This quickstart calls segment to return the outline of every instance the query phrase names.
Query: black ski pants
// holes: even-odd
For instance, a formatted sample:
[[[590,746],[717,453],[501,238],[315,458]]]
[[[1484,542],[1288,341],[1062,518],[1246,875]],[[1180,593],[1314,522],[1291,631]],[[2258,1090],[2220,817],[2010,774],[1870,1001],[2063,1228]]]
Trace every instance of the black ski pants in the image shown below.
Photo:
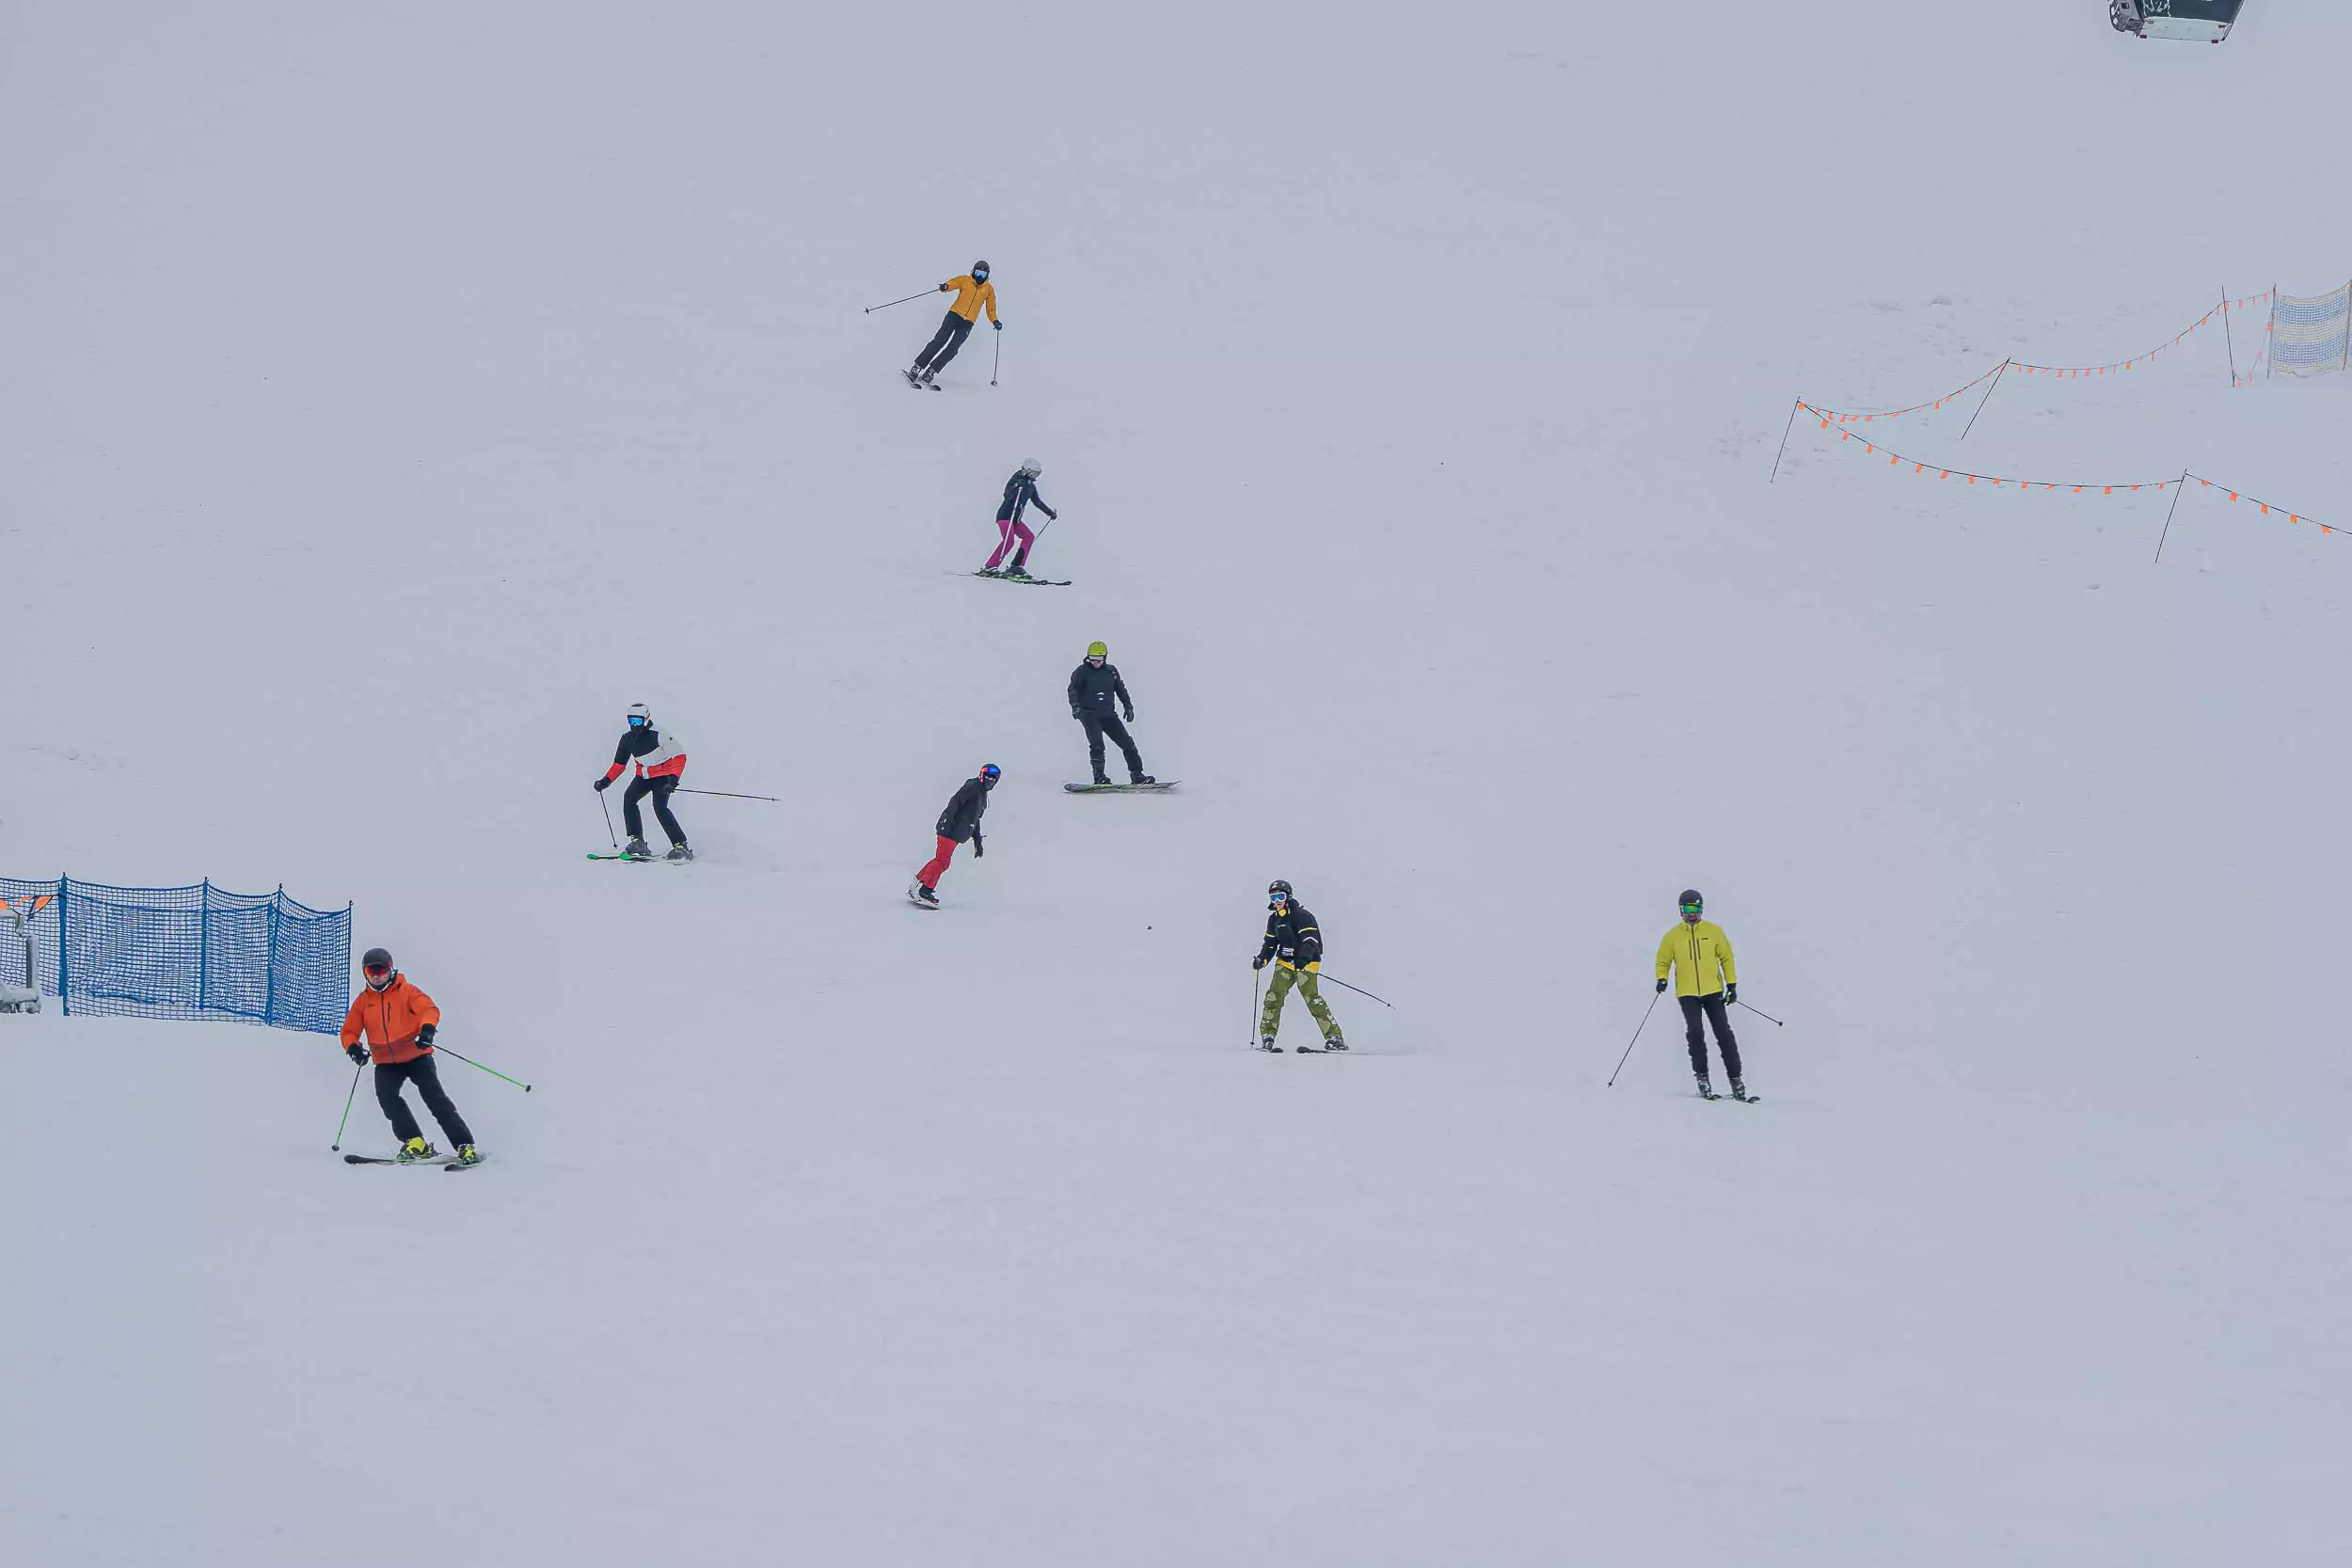
[[[396,1136],[403,1143],[421,1135],[420,1125],[402,1096],[403,1085],[414,1081],[425,1104],[453,1148],[473,1143],[473,1136],[438,1080],[435,1058],[429,1053],[405,1063],[375,1063],[374,1088],[378,1103],[389,1119]]]
[[[672,845],[686,843],[686,836],[668,804],[670,795],[678,785],[678,777],[666,775],[658,777],[640,776],[629,784],[623,797],[623,816],[626,832],[632,840],[643,837],[643,824],[639,803],[648,794],[652,795],[654,814]]]
[[[1728,1077],[1736,1081],[1743,1076],[1736,1038],[1728,1023],[1724,993],[1718,990],[1702,997],[1683,996],[1677,997],[1686,1020],[1686,1041],[1694,1074],[1703,1078],[1708,1076],[1709,1070],[1702,1019],[1710,1025]]]
[[[1104,741],[1106,735],[1122,752],[1133,781],[1141,779],[1143,772],[1143,765],[1138,750],[1121,721],[1114,716],[1082,713],[1079,719],[1088,735],[1089,760],[1093,777],[1098,781],[1104,778]]]
[[[964,318],[950,310],[946,314],[937,333],[914,362],[915,371],[944,369],[956,356],[974,328],[975,322]]]

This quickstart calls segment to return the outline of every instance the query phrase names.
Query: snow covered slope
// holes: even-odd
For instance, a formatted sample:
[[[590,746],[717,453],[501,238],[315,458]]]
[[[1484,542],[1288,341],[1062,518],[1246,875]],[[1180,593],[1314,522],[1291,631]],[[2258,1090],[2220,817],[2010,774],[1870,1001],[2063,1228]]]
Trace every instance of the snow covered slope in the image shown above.
[[[2352,1377],[2333,1320],[2347,1280],[2330,893],[2346,882],[2340,705],[2352,544],[2191,494],[2154,567],[2164,499],[1986,495],[1897,473],[1803,427],[1766,484],[1791,398],[1868,408],[1930,397],[2007,356],[2095,363],[2161,341],[2224,292],[2317,292],[2352,269],[2335,98],[2352,15],[2320,0],[2265,0],[2219,50],[2122,40],[2090,4],[1327,8],[615,5],[94,8],[36,1],[1,16],[0,621],[8,630],[0,870],[343,897],[445,1010],[447,1042],[537,1086],[445,1069],[495,1163],[460,1180],[337,1164],[326,1150],[351,1072],[324,1037],[57,1017],[0,1020],[8,1365],[0,1382],[0,1560],[23,1565],[532,1563],[2045,1565],[2334,1562],[2352,1544],[2329,1499]],[[2012,473],[2217,474],[2347,525],[2346,379],[2233,389],[2217,342],[2126,378],[2006,386],[1963,444],[1963,408],[1905,425],[1920,457]],[[1678,888],[1696,883],[1740,945],[1754,1108],[1698,1102],[1663,1008],[1610,1089]],[[1351,1059],[1245,1051],[1261,888],[1278,875],[1323,917],[1332,972],[1397,1004],[1333,993]],[[608,866],[591,783],[637,699],[687,737],[691,784],[783,801],[682,800],[700,863]],[[1085,761],[1061,683],[1098,636],[1128,676],[1161,799],[1066,798]],[[922,396],[896,378],[937,321],[933,302],[860,311],[990,259],[1007,319]],[[1066,591],[973,581],[1004,476],[1033,453],[1062,516],[1039,551]],[[1007,779],[931,917],[899,897],[949,790],[990,759]]]

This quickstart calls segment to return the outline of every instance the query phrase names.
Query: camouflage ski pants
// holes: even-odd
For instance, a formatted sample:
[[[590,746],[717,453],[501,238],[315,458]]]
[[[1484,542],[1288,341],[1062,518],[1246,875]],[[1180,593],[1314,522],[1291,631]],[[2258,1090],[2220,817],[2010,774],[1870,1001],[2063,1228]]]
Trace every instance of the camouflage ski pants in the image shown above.
[[[1325,1040],[1340,1036],[1341,1031],[1327,1005],[1320,996],[1317,974],[1286,965],[1278,965],[1262,1009],[1260,1034],[1270,1037],[1277,1033],[1279,1016],[1286,996],[1295,985],[1303,997]]]

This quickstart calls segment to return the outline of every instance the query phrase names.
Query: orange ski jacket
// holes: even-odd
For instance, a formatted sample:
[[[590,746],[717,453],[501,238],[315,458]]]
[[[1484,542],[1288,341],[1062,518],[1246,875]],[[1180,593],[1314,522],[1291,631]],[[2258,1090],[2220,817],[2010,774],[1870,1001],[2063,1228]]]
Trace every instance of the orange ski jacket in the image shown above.
[[[351,1004],[339,1037],[346,1050],[366,1037],[373,1062],[396,1064],[416,1060],[433,1050],[418,1043],[416,1037],[425,1024],[437,1024],[440,1016],[436,1003],[398,973],[382,991],[364,989]]]

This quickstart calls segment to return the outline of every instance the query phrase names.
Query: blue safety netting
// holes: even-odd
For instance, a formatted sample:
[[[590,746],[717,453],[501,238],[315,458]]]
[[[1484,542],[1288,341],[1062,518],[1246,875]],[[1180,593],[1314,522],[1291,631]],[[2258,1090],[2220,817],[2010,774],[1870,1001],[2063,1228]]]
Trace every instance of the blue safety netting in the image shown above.
[[[231,1020],[310,1032],[337,1033],[350,1000],[351,909],[322,912],[277,893],[260,895],[227,893],[207,882],[177,888],[120,888],[63,879],[39,882],[0,877],[0,897],[26,911],[35,899],[48,900],[27,919],[35,974],[24,976],[26,954],[10,923],[0,915],[0,981],[35,987],[59,999],[62,1012],[194,1020]]]

